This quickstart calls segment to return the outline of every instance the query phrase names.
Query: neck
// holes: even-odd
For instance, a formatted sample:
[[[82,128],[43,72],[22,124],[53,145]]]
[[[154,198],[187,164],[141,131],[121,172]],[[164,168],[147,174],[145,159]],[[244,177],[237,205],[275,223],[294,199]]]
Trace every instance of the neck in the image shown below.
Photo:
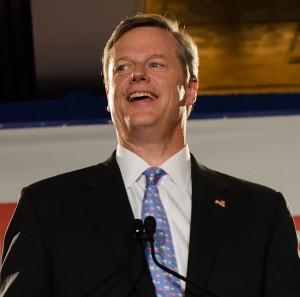
[[[180,129],[179,131],[175,131],[174,134],[168,136],[164,135],[160,135],[153,133],[153,128],[150,135],[145,130],[139,135],[126,135],[126,137],[122,137],[118,134],[118,140],[119,144],[142,158],[146,162],[151,166],[159,166],[179,151],[186,145],[184,132]]]

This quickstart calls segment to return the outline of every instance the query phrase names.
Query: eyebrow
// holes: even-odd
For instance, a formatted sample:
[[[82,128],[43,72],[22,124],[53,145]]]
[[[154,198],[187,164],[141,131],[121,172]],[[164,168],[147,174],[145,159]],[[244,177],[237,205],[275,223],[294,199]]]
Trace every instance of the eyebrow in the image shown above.
[[[163,54],[154,54],[152,55],[145,60],[147,60],[155,58],[167,59],[167,56]],[[119,61],[126,60],[130,61],[133,59],[128,56],[123,56],[121,57],[116,60],[115,59],[115,63],[118,63]]]

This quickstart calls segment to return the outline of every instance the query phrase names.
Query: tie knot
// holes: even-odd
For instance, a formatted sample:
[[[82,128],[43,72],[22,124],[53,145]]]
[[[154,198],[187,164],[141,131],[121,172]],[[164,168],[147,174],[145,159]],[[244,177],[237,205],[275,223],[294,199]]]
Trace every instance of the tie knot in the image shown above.
[[[158,167],[151,167],[149,168],[142,173],[145,175],[146,181],[146,187],[150,185],[156,185],[161,177],[167,173],[162,169]]]

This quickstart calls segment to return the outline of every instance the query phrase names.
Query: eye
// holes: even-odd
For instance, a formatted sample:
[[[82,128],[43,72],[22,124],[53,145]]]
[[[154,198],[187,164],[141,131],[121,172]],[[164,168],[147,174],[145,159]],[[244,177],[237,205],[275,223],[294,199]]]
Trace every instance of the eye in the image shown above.
[[[155,62],[150,62],[149,65],[150,68],[155,69],[161,69],[165,67],[165,65],[163,63],[154,61]]]
[[[131,68],[129,64],[118,64],[120,65],[116,65],[114,71],[117,73],[123,73],[129,71]]]

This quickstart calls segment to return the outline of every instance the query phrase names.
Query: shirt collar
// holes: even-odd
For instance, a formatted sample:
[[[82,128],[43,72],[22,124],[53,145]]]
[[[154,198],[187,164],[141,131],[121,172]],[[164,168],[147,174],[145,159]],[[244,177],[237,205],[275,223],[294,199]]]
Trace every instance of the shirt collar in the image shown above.
[[[186,146],[170,158],[160,166],[168,175],[173,181],[177,185],[184,190],[186,190],[189,181],[191,177],[191,166],[190,153],[188,145]],[[116,159],[120,169],[126,189],[127,189],[135,182],[139,179],[141,175],[146,169],[150,167],[144,160],[137,155],[118,144],[116,154]]]
[[[141,175],[146,169],[150,167],[144,160],[137,155],[118,144],[116,154],[116,160],[119,166],[123,179],[126,189],[128,189]]]
[[[160,166],[168,175],[178,187],[184,190],[186,190],[188,185],[188,183],[191,177],[191,164],[190,153],[188,145],[186,145],[186,146],[170,158]]]

